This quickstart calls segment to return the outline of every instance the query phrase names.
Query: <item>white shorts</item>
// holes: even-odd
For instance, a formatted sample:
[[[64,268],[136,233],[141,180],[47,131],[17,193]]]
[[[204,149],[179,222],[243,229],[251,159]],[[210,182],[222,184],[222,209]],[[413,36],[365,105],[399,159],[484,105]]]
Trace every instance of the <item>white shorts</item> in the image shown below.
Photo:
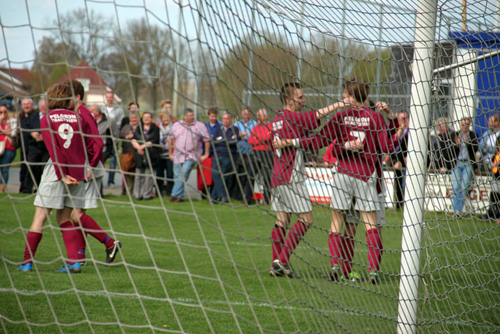
[[[378,194],[378,198],[380,207],[380,209],[376,211],[376,222],[378,226],[381,226],[386,225],[385,201],[385,194],[381,193],[382,194]],[[361,217],[360,212],[351,207],[351,209],[346,212],[345,218],[345,222],[349,224],[357,224],[361,219]]]
[[[96,177],[95,180],[93,179],[89,182],[86,183],[85,188],[86,195],[85,198],[85,202],[84,207],[81,208],[84,209],[89,209],[98,208],[98,201],[100,198],[100,191],[103,180],[103,176],[99,176],[101,177]]]
[[[341,210],[346,211],[351,208],[353,198],[356,198],[356,203],[354,208],[359,211],[367,212],[378,211],[380,208],[376,186],[377,178],[375,174],[366,182],[351,176],[341,173],[335,173],[333,177],[333,195],[331,198],[330,207],[335,210]]]
[[[63,180],[58,180],[54,168],[52,164],[48,164],[44,170],[40,184],[35,198],[34,205],[39,207],[55,209],[63,209],[64,207],[77,208],[82,208],[85,203],[85,182],[81,180],[79,185],[66,185]]]
[[[276,212],[299,213],[306,213],[312,211],[312,206],[309,193],[304,182],[296,182],[272,188],[271,209]]]

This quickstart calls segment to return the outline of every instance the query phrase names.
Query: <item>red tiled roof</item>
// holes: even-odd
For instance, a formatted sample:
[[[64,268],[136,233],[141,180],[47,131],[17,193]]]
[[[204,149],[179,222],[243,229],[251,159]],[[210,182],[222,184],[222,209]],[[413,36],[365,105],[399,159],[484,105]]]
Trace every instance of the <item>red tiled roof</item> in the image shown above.
[[[59,83],[69,78],[74,79],[90,79],[89,86],[108,86],[104,79],[101,78],[98,74],[86,61],[83,61],[80,63],[67,74],[62,77],[57,83]]]
[[[10,69],[5,69],[21,80],[27,83],[30,83],[31,81],[31,77],[30,70],[28,69],[19,69],[14,68]]]

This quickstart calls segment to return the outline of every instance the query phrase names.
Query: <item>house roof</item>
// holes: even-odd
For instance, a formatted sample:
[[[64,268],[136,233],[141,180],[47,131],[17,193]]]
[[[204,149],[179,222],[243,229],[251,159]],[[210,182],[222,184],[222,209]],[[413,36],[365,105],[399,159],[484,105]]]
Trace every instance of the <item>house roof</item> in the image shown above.
[[[0,68],[0,99],[1,99],[7,96],[16,97],[28,97],[30,94],[28,90],[30,85],[29,76],[30,78],[29,70],[21,69],[16,69]],[[25,77],[23,78],[19,76],[21,76]],[[23,79],[27,78],[27,80]]]
[[[103,86],[108,87],[108,85],[103,78],[99,76],[97,72],[85,61],[82,61],[72,69],[69,73],[65,75],[60,79],[59,79],[57,83],[61,83],[63,81],[67,79],[90,79],[89,86],[98,86],[102,87]]]
[[[26,84],[29,84],[31,81],[31,77],[30,70],[28,69],[22,68],[24,69],[13,68],[7,69],[9,68],[1,68],[1,70],[5,72],[7,71],[11,73],[12,75],[16,77],[22,81]]]

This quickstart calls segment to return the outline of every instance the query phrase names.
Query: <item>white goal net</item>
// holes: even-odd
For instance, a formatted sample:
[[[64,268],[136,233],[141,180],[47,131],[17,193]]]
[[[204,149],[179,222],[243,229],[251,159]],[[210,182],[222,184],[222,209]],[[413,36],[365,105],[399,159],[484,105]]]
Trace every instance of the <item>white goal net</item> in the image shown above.
[[[496,333],[500,331],[500,182],[495,171],[500,159],[500,55],[500,2],[496,0],[467,1],[319,0],[237,0],[93,1],[29,0],[2,2],[0,16],[0,105],[0,171],[0,333],[126,333],[161,332],[184,333],[418,333]],[[299,82],[305,99],[303,111],[317,110],[344,99],[344,83],[358,77],[370,85],[368,100],[385,103],[391,114],[379,108],[388,138],[399,133],[389,153],[378,152],[376,162],[381,167],[379,196],[384,218],[376,217],[380,242],[373,243],[360,217],[350,218],[340,233],[342,245],[339,277],[331,277],[336,245],[332,240],[332,200],[341,192],[326,147],[315,150],[296,148],[304,157],[304,168],[299,171],[311,201],[313,223],[302,239],[295,214],[284,232],[298,244],[288,262],[297,278],[271,276],[277,215],[269,203],[272,164],[256,153],[258,144],[232,152],[231,140],[223,136],[206,137],[214,153],[211,167],[194,160],[192,171],[179,196],[171,187],[180,164],[167,165],[168,138],[152,145],[164,154],[156,160],[147,152],[142,163],[153,168],[122,170],[125,145],[133,139],[112,131],[102,137],[116,158],[105,161],[106,177],[98,208],[87,212],[110,237],[122,243],[115,262],[107,265],[104,245],[86,233],[87,251],[80,275],[53,273],[69,260],[55,213],[49,215],[29,270],[15,270],[26,263],[25,247],[35,214],[34,193],[19,194],[25,179],[31,179],[35,190],[45,161],[28,154],[30,136],[41,129],[22,122],[24,100],[31,98],[36,109],[49,87],[68,78],[82,82],[88,107],[101,108],[106,115],[106,91],[129,117],[129,103],[138,104],[139,117],[150,111],[155,122],[162,125],[162,114],[168,112],[170,122],[182,122],[187,107],[192,110],[197,122],[209,122],[208,110],[217,106],[219,122],[227,111],[230,124],[242,121],[243,108],[256,123],[264,108],[271,122],[283,108],[279,89],[286,83]],[[147,201],[132,190],[133,178],[153,176]],[[16,131],[29,136],[1,149],[9,128],[17,125]],[[298,137],[314,136],[336,116],[332,113],[314,130]],[[280,247],[289,247],[284,238]],[[169,100],[171,111],[163,106]]]

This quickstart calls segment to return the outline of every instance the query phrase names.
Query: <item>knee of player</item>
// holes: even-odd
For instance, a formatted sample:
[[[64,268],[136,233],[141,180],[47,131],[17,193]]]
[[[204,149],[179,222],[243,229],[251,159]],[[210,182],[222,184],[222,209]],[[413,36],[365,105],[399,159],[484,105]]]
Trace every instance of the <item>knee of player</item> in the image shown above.
[[[83,214],[84,213],[83,210],[79,209],[73,209],[70,215],[70,219],[74,222],[75,222],[79,221],[80,218]]]

